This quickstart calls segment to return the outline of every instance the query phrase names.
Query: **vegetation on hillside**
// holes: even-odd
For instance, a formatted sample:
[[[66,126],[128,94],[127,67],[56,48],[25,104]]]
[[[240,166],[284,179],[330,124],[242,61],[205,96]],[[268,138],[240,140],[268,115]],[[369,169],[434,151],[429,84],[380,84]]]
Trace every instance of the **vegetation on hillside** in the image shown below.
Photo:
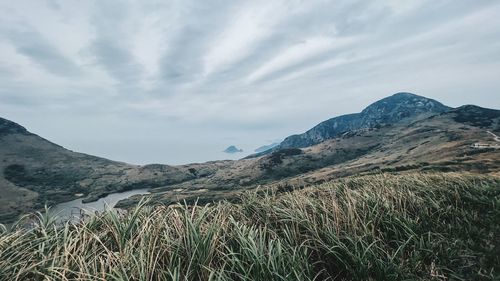
[[[262,190],[245,194],[241,204],[224,202],[207,206],[168,206],[152,207],[142,204],[125,215],[109,212],[76,224],[57,225],[54,218],[42,213],[34,215],[36,225],[28,230],[19,228],[0,234],[0,280],[498,280],[500,274],[500,180],[495,177],[451,174],[417,174],[396,175],[385,174],[348,178],[300,190],[279,193],[275,190]]]

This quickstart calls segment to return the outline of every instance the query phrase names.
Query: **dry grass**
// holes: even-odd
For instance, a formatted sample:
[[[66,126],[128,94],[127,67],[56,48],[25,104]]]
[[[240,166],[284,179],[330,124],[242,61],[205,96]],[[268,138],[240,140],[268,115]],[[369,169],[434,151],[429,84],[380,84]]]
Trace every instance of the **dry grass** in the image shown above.
[[[142,203],[126,216],[110,212],[77,224],[56,225],[54,218],[42,213],[36,214],[36,226],[28,230],[20,228],[0,233],[0,280],[498,280],[500,273],[500,179],[492,177],[445,174],[411,174],[395,176],[380,175],[349,178],[302,190],[277,194],[271,190],[248,193],[241,204],[222,203],[203,207],[195,206],[149,207]]]

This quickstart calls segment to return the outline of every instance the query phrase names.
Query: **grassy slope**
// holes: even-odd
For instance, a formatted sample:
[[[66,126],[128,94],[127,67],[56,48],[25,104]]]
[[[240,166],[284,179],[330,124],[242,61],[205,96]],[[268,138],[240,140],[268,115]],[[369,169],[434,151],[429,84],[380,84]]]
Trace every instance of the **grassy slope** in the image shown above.
[[[17,230],[0,234],[0,280],[282,280],[499,280],[500,269],[500,180],[496,177],[450,174],[416,174],[394,175],[383,174],[368,176],[346,178],[311,188],[278,194],[271,191],[248,193],[241,204],[222,203],[203,207],[139,207],[122,217],[109,212],[101,217],[93,217],[84,223],[56,228],[49,217],[38,215],[39,225],[30,230]]]

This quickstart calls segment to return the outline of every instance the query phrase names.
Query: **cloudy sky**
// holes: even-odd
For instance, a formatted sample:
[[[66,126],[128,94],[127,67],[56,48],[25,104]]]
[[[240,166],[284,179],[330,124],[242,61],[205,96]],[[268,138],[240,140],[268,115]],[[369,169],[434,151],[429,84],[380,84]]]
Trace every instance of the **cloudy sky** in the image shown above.
[[[366,1],[304,0],[198,1],[184,0],[133,1],[121,0],[31,0],[2,1],[0,5],[0,116],[22,124],[31,131],[70,149],[132,163],[162,163],[175,164],[244,156],[231,156],[220,153],[226,146],[235,145],[250,153],[257,147],[306,130],[321,121],[337,115],[359,111],[372,102],[399,91],[408,91],[436,99],[452,107],[470,103],[500,109],[500,2],[496,0],[485,1],[395,0]]]

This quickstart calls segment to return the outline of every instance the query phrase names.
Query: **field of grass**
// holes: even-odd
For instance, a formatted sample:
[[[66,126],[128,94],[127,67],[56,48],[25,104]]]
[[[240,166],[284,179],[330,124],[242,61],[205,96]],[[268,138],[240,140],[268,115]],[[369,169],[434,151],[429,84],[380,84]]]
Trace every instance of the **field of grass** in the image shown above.
[[[224,202],[206,206],[147,206],[143,203],[125,216],[110,212],[77,224],[56,225],[54,218],[41,214],[34,215],[36,225],[30,229],[4,230],[0,237],[0,280],[500,280],[500,179],[486,176],[450,174],[412,174],[395,175],[385,174],[347,178],[305,189],[279,193],[269,190],[247,193],[240,204]]]

